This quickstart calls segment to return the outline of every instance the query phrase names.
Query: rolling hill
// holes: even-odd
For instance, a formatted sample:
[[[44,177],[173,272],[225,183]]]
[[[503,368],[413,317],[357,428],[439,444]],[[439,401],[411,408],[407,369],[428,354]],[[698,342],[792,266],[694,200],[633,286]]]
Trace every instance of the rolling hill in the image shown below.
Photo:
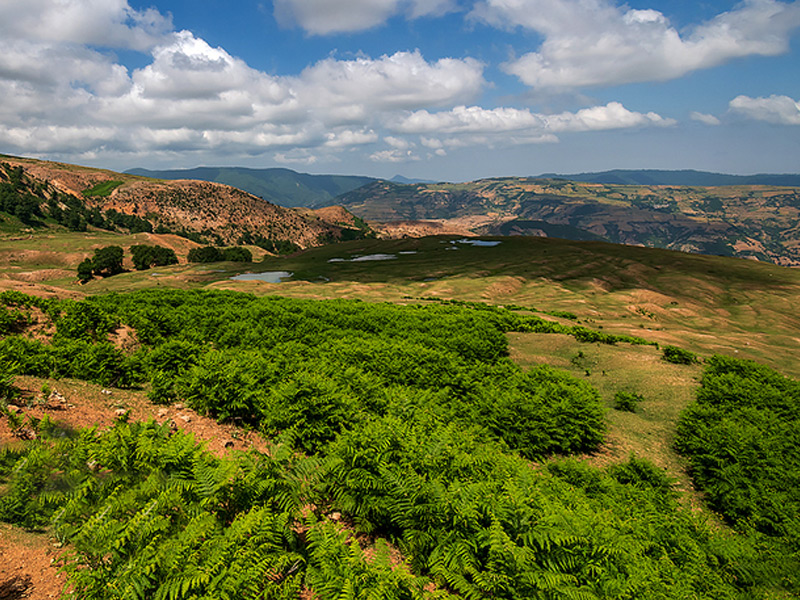
[[[737,175],[690,170],[628,170],[618,169],[609,171],[571,174],[557,174],[553,173],[541,174],[536,178],[553,179],[561,179],[591,183],[631,185],[711,186],[752,185],[787,186],[795,187],[800,186],[800,175],[794,174],[771,174]]]
[[[12,157],[0,157],[0,178],[9,181],[13,175],[12,189],[25,192],[36,208],[30,218],[42,226],[71,211],[72,222],[65,223],[71,230],[85,230],[88,224],[107,229],[121,228],[133,232],[176,233],[200,242],[228,245],[243,243],[259,245],[269,250],[279,246],[304,248],[341,239],[353,239],[364,235],[366,227],[351,214],[341,208],[327,207],[319,211],[282,207],[225,184],[193,180],[167,181],[66,164]]]
[[[800,385],[764,367],[712,353],[754,359],[797,378],[799,270],[763,263],[607,243],[538,237],[359,239],[250,263],[186,264],[191,241],[175,236],[50,226],[0,233],[0,548],[0,585],[12,585],[33,600],[57,597],[65,579],[81,598],[117,598],[119,588],[157,599],[185,586],[191,595],[238,597],[339,598],[343,589],[360,598],[385,588],[387,598],[460,599],[501,597],[516,598],[549,597],[549,581],[558,580],[559,595],[613,600],[628,586],[631,597],[765,599],[798,597],[797,563],[796,402]],[[182,263],[77,283],[74,267],[80,256],[109,243],[125,246],[170,242]],[[715,426],[696,397],[717,403],[714,388],[723,377],[736,394],[769,399],[725,430]],[[722,459],[734,467],[698,477],[686,465],[718,465]],[[51,531],[67,552],[67,570],[59,573]],[[94,194],[124,187],[107,179],[88,181]],[[253,271],[292,273],[280,283],[261,282]],[[664,360],[669,347],[693,357],[687,365]],[[727,506],[751,492],[740,519]],[[633,412],[618,407],[620,393],[638,399]],[[43,185],[23,174],[28,194],[41,193]],[[447,551],[466,560],[433,561]],[[754,532],[745,518],[762,517]],[[675,452],[678,434],[688,450]],[[742,371],[733,378],[719,365]]]
[[[289,207],[323,207],[336,203],[332,200],[337,196],[374,181],[374,178],[355,176],[305,174],[282,168],[253,169],[238,167],[200,167],[192,169],[152,171],[140,168],[128,170],[128,174],[166,180],[199,180],[220,183],[235,187],[280,206]]]
[[[708,187],[664,185],[631,185],[572,182],[554,179],[515,178],[494,178],[459,184],[400,185],[389,182],[373,182],[339,197],[337,201],[362,218],[385,223],[382,229],[392,235],[404,222],[435,220],[443,227],[468,234],[553,236],[579,240],[602,239],[615,243],[664,248],[690,252],[751,258],[787,266],[800,266],[800,188],[760,185],[745,185]]]

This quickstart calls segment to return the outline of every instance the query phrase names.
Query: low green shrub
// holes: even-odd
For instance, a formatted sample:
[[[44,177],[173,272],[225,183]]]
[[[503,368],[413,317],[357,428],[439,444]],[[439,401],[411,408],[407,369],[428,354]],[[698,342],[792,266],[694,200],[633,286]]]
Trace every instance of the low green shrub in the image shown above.
[[[662,348],[662,358],[667,362],[678,364],[684,364],[688,365],[700,362],[698,356],[694,353],[678,347],[669,345]]]
[[[613,407],[617,410],[629,412],[635,412],[639,404],[644,401],[644,397],[640,394],[626,391],[618,391],[615,393]]]
[[[800,383],[757,363],[715,355],[708,361],[696,401],[682,413],[677,432],[676,448],[688,458],[693,479],[704,492],[711,506],[740,531],[754,530],[787,545],[795,556],[800,555],[800,457]]]

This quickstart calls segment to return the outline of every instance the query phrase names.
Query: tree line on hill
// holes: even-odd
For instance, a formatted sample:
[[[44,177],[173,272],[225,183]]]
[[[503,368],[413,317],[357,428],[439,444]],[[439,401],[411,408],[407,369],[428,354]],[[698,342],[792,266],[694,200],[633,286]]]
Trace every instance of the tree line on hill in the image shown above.
[[[84,284],[96,276],[103,277],[109,277],[123,272],[124,251],[122,247],[113,245],[95,249],[92,258],[85,258],[77,267],[78,278]],[[135,270],[146,270],[154,267],[178,264],[178,259],[173,249],[157,245],[134,245],[129,248]],[[242,262],[252,262],[252,253],[245,247],[218,248],[211,246],[192,248],[187,255],[188,262],[206,263],[223,261]]]

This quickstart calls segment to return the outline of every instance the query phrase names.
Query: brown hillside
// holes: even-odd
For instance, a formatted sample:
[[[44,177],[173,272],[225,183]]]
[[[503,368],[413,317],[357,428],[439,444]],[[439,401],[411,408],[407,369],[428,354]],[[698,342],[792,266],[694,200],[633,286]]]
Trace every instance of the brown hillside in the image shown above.
[[[746,185],[705,187],[664,185],[624,185],[585,183],[557,180],[508,177],[482,180],[460,184],[423,184],[403,185],[382,181],[367,185],[338,198],[344,206],[362,218],[383,223],[376,228],[390,232],[389,236],[414,235],[411,228],[397,223],[412,221],[438,221],[443,227],[468,229],[472,234],[545,236],[579,240],[604,240],[616,243],[664,248],[688,252],[752,258],[785,266],[800,266],[800,188],[763,185]],[[429,227],[419,228],[423,235],[429,233]]]
[[[320,212],[280,207],[255,196],[223,184],[190,180],[164,181],[72,165],[21,158],[3,157],[3,162],[13,166],[21,166],[29,178],[50,186],[59,192],[81,198],[91,208],[137,216],[150,222],[154,227],[200,234],[209,241],[230,245],[240,243],[243,239],[287,240],[304,249],[342,236],[342,230],[354,228],[354,216],[342,208],[333,208]],[[113,182],[122,182],[106,196],[86,196],[85,192],[99,184]]]

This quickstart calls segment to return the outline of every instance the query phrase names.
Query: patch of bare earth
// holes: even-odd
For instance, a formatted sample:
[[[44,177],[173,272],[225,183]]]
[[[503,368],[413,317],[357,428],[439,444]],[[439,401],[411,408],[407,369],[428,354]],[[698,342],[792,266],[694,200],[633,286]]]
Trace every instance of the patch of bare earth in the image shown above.
[[[47,416],[64,428],[75,429],[95,426],[102,430],[110,427],[121,418],[136,421],[154,420],[159,423],[169,423],[172,429],[190,433],[215,455],[221,456],[236,450],[258,449],[263,452],[269,451],[266,441],[253,431],[246,431],[231,424],[221,424],[179,403],[168,406],[157,406],[148,401],[144,391],[111,389],[75,380],[50,380],[20,376],[15,379],[15,384],[23,393],[8,408],[21,419],[21,425],[12,429],[7,418],[0,418],[0,445],[21,443],[22,439],[36,438],[36,432],[31,423]],[[10,525],[0,524],[0,600],[19,598],[38,600],[58,598],[65,579],[58,571],[58,555],[52,539],[47,534],[26,532]],[[128,350],[137,342],[133,331],[123,327],[110,335],[113,342]],[[19,589],[21,595],[2,596],[3,582],[9,582],[9,589]],[[45,383],[52,391],[46,396],[41,392]]]
[[[456,225],[452,225],[443,220],[435,221],[407,220],[409,221],[395,221],[383,223],[370,223],[374,230],[378,232],[379,237],[383,239],[397,239],[422,237],[436,235],[474,235],[469,229]]]
[[[66,278],[75,276],[75,271],[63,269],[42,269],[34,271],[15,273],[13,277],[20,280],[30,282],[42,282],[54,279]]]
[[[120,417],[133,421],[147,421],[152,419],[161,424],[170,423],[172,428],[190,433],[213,453],[220,456],[234,450],[246,450],[252,448],[267,452],[268,444],[255,432],[245,430],[229,423],[219,423],[212,418],[202,415],[180,403],[162,406],[152,404],[143,390],[128,390],[108,388],[81,381],[68,379],[56,380],[19,376],[14,383],[22,392],[21,398],[15,401],[18,408],[18,415],[23,419],[40,419],[46,415],[56,422],[73,429],[96,426],[101,429],[110,428]],[[0,439],[7,440],[15,437],[4,417],[0,422]],[[45,382],[53,392],[46,397],[41,393],[42,387]],[[125,343],[134,343],[135,337],[125,337]]]
[[[45,298],[76,299],[83,298],[85,295],[79,292],[57,288],[39,283],[27,282],[9,278],[8,275],[0,274],[0,292],[7,291],[18,291],[26,294]]]
[[[139,341],[135,330],[131,327],[127,325],[122,325],[108,334],[108,341],[125,353],[134,353],[141,345]]]
[[[0,523],[0,600],[15,600],[19,599],[44,600],[59,598],[67,577],[58,571],[59,563],[59,551],[56,544],[47,535],[27,532],[8,524]]]
[[[23,393],[8,408],[22,420],[21,426],[12,428],[6,417],[0,418],[0,445],[21,443],[21,439],[33,439],[37,434],[31,423],[46,416],[65,428],[74,429],[95,426],[102,430],[110,427],[121,418],[133,421],[146,421],[152,419],[159,423],[169,423],[171,428],[189,433],[215,455],[221,456],[236,450],[257,449],[264,452],[268,451],[268,443],[255,432],[247,431],[230,424],[221,424],[179,403],[168,406],[157,406],[150,403],[144,391],[111,389],[75,380],[50,380],[20,376],[15,379],[15,384]],[[0,600],[15,598],[38,600],[57,598],[66,578],[58,572],[58,553],[51,538],[47,534],[26,532],[10,525],[0,523]],[[128,347],[136,335],[123,328],[112,335],[114,341]],[[18,595],[2,596],[4,582],[12,588],[21,590]],[[41,390],[44,383],[53,391],[45,397]]]

